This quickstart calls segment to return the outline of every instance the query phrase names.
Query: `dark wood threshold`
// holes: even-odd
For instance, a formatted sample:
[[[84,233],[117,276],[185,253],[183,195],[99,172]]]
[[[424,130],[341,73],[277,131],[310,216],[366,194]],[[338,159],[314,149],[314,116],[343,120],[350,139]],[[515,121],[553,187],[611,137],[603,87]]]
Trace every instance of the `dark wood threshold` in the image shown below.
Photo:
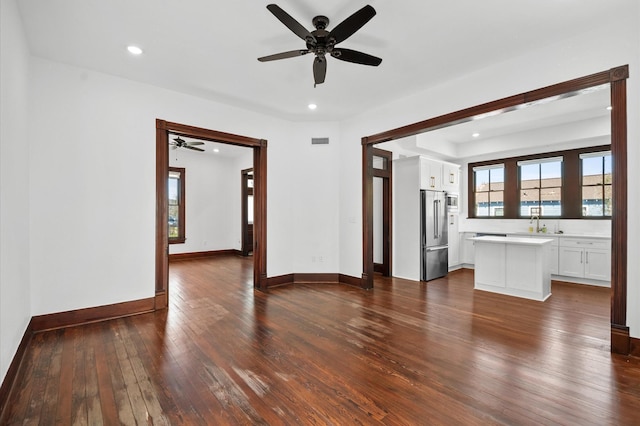
[[[177,261],[197,259],[209,257],[221,256],[228,255],[242,255],[242,252],[240,250],[230,249],[223,250],[208,251],[198,252],[183,253],[171,254],[169,256],[169,262]]]
[[[343,284],[362,288],[362,279],[347,275],[335,273],[294,273],[290,274],[272,277],[267,278],[267,288],[272,288],[287,285],[307,283],[322,283]]]
[[[32,319],[27,326],[24,334],[19,345],[0,387],[0,424],[4,424],[3,413],[6,413],[6,405],[12,392],[17,378],[23,365],[24,355],[33,335]]]
[[[107,305],[68,311],[36,316],[32,318],[31,323],[33,333],[92,323],[152,312],[155,310],[155,297]]]

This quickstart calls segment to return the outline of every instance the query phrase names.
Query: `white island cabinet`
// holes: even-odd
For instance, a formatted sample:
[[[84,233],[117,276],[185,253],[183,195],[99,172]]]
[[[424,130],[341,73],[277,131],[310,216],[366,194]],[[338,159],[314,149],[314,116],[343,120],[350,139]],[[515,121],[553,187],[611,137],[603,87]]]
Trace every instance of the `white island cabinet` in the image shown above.
[[[549,260],[552,239],[484,236],[472,238],[475,243],[475,273],[474,288],[476,289],[542,301],[546,300],[551,294],[551,284]]]

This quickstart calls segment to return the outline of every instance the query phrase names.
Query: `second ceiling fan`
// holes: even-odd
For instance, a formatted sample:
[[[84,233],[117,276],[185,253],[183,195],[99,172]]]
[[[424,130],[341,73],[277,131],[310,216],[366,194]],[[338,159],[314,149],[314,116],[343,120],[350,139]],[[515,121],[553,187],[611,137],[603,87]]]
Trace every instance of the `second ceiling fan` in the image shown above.
[[[365,6],[347,18],[330,31],[325,30],[330,20],[325,16],[317,16],[313,18],[312,22],[316,30],[310,32],[280,7],[274,4],[268,4],[267,9],[296,35],[306,42],[306,49],[294,50],[258,58],[259,61],[264,62],[301,56],[310,53],[314,53],[313,72],[315,85],[324,83],[327,69],[326,54],[343,61],[372,66],[377,66],[383,61],[379,58],[362,52],[335,46],[347,39],[368,22],[376,13],[375,9],[369,5]]]

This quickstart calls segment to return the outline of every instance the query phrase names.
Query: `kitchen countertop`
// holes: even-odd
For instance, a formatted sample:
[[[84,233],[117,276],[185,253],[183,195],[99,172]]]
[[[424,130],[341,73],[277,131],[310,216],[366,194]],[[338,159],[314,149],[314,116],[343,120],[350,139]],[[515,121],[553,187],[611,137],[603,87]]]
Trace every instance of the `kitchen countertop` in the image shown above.
[[[514,232],[506,231],[508,232],[500,231],[461,231],[459,232],[472,233],[504,234],[508,236],[526,236],[548,238],[556,237],[563,238],[578,238],[601,239],[611,239],[611,237],[607,235],[599,234],[583,234],[561,233],[532,233],[525,231]],[[504,238],[503,236],[498,238]]]
[[[507,235],[526,235],[540,237],[559,237],[568,238],[566,237],[575,238],[580,238],[603,239],[610,239],[611,237],[606,235],[598,234],[582,234],[560,233],[530,233],[525,231],[523,232],[517,232],[513,233],[509,232],[506,232]]]
[[[510,244],[531,245],[542,245],[547,244],[553,242],[553,240],[549,238],[539,238],[531,239],[533,238],[515,237],[486,236],[480,237],[469,238],[474,241],[499,244],[502,243]]]

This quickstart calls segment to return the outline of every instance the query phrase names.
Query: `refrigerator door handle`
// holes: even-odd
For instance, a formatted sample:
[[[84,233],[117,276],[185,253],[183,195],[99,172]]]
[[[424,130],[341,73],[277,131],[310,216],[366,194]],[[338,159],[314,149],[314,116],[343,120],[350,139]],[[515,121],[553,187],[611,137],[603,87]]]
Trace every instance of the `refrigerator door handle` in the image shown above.
[[[438,239],[438,200],[433,200],[433,238]]]

